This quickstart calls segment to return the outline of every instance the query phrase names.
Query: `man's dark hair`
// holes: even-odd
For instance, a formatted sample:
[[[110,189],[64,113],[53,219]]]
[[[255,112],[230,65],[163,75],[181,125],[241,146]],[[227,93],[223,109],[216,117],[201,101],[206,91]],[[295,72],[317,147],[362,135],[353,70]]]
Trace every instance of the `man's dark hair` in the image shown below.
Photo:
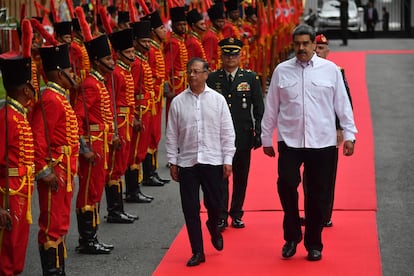
[[[191,59],[187,64],[187,70],[189,70],[193,63],[197,62],[201,62],[203,65],[203,69],[204,71],[208,71],[209,68],[208,65],[207,61],[206,61],[203,59],[199,57],[195,57]]]
[[[299,24],[294,30],[292,36],[293,41],[296,35],[309,35],[311,40],[311,41],[315,41],[316,33],[312,27],[306,24]]]

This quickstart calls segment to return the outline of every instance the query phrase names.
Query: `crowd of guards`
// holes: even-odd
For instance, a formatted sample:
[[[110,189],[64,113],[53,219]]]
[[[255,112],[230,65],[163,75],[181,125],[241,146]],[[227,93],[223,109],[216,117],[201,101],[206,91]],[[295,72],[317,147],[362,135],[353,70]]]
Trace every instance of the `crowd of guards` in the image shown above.
[[[114,1],[104,6],[86,4],[76,7],[66,0],[70,21],[63,21],[60,13],[51,11],[52,35],[42,20],[48,15],[21,17],[19,29],[21,50],[0,54],[0,64],[6,96],[5,106],[0,109],[0,142],[0,275],[17,275],[23,271],[29,235],[29,226],[33,221],[31,210],[33,189],[37,189],[40,213],[38,220],[39,227],[38,242],[43,275],[65,275],[66,241],[71,211],[76,211],[79,242],[75,250],[81,254],[109,254],[115,247],[99,240],[97,233],[100,222],[100,202],[105,191],[108,211],[105,218],[108,223],[133,223],[139,216],[125,212],[124,203],[149,203],[155,198],[142,192],[141,186],[162,186],[171,181],[158,176],[158,148],[163,131],[162,112],[165,107],[167,113],[172,99],[187,87],[187,62],[196,57],[205,59],[212,71],[221,69],[221,54],[219,42],[230,37],[241,43],[240,68],[257,72],[265,89],[267,77],[277,63],[285,58],[291,46],[287,41],[292,29],[299,21],[301,2],[255,1],[248,3],[233,0],[225,1],[192,1],[190,7],[173,0],[165,10],[154,1],[139,6],[133,1]],[[79,183],[75,210],[70,210],[76,175]]]

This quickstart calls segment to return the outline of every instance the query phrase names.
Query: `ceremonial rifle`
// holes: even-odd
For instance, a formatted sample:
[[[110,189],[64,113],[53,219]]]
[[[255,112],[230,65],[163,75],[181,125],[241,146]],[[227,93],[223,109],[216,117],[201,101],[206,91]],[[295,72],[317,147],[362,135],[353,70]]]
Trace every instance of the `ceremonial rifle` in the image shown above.
[[[6,95],[6,99],[4,109],[5,107],[5,147],[6,169],[5,190],[5,209],[10,215],[10,207],[9,198],[10,194],[9,187],[9,166],[8,145],[8,107],[7,92]],[[12,220],[8,219],[6,225],[6,229],[7,231],[11,231],[12,225],[11,221]]]

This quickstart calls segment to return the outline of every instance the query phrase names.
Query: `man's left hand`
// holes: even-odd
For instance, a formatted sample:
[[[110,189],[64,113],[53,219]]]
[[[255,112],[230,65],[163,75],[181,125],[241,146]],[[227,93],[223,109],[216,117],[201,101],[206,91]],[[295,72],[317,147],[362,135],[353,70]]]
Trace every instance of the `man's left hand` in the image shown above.
[[[253,139],[254,139],[253,142],[253,146],[255,150],[261,147],[262,145],[262,143],[260,135],[258,135],[256,134]]]
[[[349,140],[348,140],[344,142],[343,150],[343,154],[346,156],[350,156],[353,155],[354,151],[354,142]]]
[[[232,165],[224,164],[223,167],[223,178],[227,178],[231,175],[232,171]]]

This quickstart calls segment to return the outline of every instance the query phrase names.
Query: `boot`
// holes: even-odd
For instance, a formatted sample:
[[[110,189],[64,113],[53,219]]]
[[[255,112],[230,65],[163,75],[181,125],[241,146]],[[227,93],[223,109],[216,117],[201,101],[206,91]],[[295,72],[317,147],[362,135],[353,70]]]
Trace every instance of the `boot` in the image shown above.
[[[126,215],[123,212],[123,207],[122,194],[120,191],[119,182],[116,183],[118,184],[114,184],[110,186],[108,185],[110,184],[105,185],[105,189],[107,204],[107,208],[108,214],[106,217],[106,219],[108,223],[126,223],[126,224],[135,222],[134,221],[134,219],[130,218]]]
[[[138,170],[131,170],[130,167],[128,167],[125,173],[125,178],[126,194],[126,198],[127,198],[136,194],[137,192],[138,174]]]
[[[152,160],[152,155],[148,153],[147,154],[143,162],[142,161],[143,175],[144,179],[142,185],[147,186],[164,186],[164,182],[163,182],[156,178],[154,174],[155,168],[153,165]]]
[[[157,155],[158,151],[157,150],[151,155],[152,159],[152,175],[154,175],[156,179],[165,184],[166,184],[170,183],[170,179],[162,179],[158,174],[156,170],[157,170],[158,159]]]
[[[140,193],[140,189],[138,181],[138,170],[132,170],[128,168],[125,174],[126,192],[126,196],[125,201],[129,203],[149,203],[152,201],[150,198],[146,197]]]
[[[133,220],[138,220],[139,218],[139,216],[127,213],[124,209],[124,204],[122,196],[122,188],[123,184],[121,180],[119,182],[120,187],[120,191],[118,193],[118,200],[120,207],[121,212],[129,218]]]
[[[63,267],[64,265],[62,262],[62,267],[60,263],[60,259],[57,255],[58,253],[56,248],[51,247],[46,250],[42,245],[40,246],[39,247],[39,251],[41,259],[41,263],[43,274],[43,276],[65,275]]]
[[[93,218],[94,214],[93,211],[87,211],[83,212],[78,208],[77,213],[78,231],[80,236],[79,239],[79,246],[75,248],[77,252],[83,254],[95,254],[93,255],[102,254],[108,254],[112,251],[108,248],[104,247],[104,245],[98,242],[97,237],[96,231],[97,227],[93,225]]]
[[[62,273],[61,275],[66,275],[65,272],[65,261],[66,251],[64,242],[62,241],[58,246],[58,252],[59,262]]]
[[[94,239],[93,237],[95,243],[97,243],[101,246],[111,251],[114,249],[114,245],[110,244],[107,244],[103,242],[100,242],[97,237],[98,225],[98,223],[92,224],[93,228],[94,227],[95,232]],[[98,203],[98,207],[94,209],[94,220],[97,221],[99,220],[99,217],[100,203]]]

